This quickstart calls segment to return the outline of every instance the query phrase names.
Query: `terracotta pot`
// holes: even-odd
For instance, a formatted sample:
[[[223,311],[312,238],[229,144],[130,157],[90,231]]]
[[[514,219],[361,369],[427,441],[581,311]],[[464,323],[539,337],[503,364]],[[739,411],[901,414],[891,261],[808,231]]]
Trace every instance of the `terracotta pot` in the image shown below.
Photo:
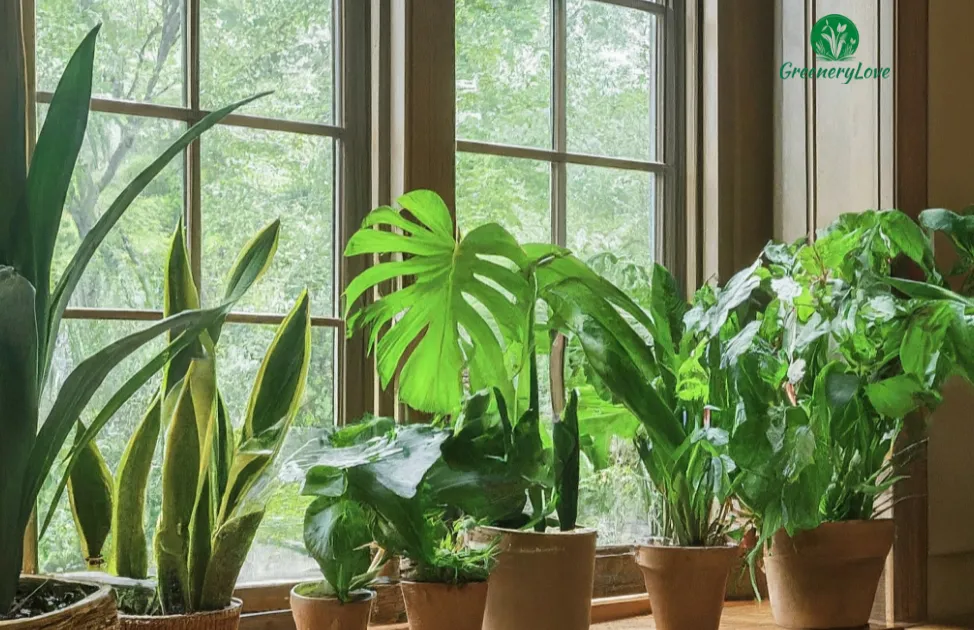
[[[48,577],[23,575],[20,583],[40,586],[44,581],[51,581],[90,586],[91,594],[79,601],[61,610],[29,618],[5,621],[0,621],[0,629],[5,630],[116,630],[119,626],[114,594],[110,587],[71,580],[64,580]]]
[[[892,545],[894,532],[892,519],[827,523],[813,530],[799,532],[793,539],[782,530],[774,536],[770,551],[765,551],[765,565],[773,614],[777,624],[788,628],[821,629],[862,627],[868,623],[879,580]]]
[[[402,581],[401,586],[410,630],[481,630],[483,622],[488,590],[487,582],[471,583],[459,585]]]
[[[119,614],[120,626],[121,630],[237,630],[242,608],[241,600],[234,598],[230,606],[222,610],[180,615],[150,616]]]
[[[657,630],[715,630],[719,628],[728,577],[732,569],[739,565],[741,552],[737,544],[718,547],[686,547],[655,545],[640,546],[635,548],[635,559],[643,574]]]
[[[304,585],[300,583],[290,591],[290,605],[295,625],[297,630],[367,630],[373,602],[376,595],[374,591],[364,591],[359,598],[344,604],[334,597],[310,597],[302,595],[297,591]]]
[[[596,532],[587,528],[567,532],[541,533],[495,528],[480,528],[473,533],[473,542],[486,542],[500,536],[498,562],[489,579],[490,586],[483,630],[588,630],[591,623],[591,602],[595,570]]]

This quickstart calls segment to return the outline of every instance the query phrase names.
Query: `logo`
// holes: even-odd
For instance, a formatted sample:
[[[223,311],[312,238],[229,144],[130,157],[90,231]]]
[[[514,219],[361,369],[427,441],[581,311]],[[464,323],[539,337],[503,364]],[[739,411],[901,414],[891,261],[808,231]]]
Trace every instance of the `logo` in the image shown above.
[[[879,66],[865,66],[861,61],[855,64],[855,54],[860,44],[860,34],[854,22],[846,16],[839,14],[830,14],[816,21],[809,35],[809,44],[814,55],[816,63],[811,67],[804,67],[789,61],[783,62],[778,72],[781,79],[840,80],[847,85],[853,81],[887,79],[891,77],[892,68]]]
[[[822,18],[815,23],[810,34],[810,43],[819,60],[830,62],[838,62],[851,59],[857,50],[859,43],[859,32],[854,23],[848,17],[838,14],[832,14]]]

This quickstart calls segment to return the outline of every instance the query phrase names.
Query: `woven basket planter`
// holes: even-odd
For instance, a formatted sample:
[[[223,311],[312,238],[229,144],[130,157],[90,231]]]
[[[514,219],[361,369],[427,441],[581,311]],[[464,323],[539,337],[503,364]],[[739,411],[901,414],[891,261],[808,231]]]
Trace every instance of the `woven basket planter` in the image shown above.
[[[225,609],[191,614],[162,616],[119,615],[121,630],[237,630],[239,623],[242,607],[242,602],[238,599],[233,599],[231,605]]]
[[[114,595],[110,587],[91,584],[92,593],[83,599],[61,610],[30,618],[5,621],[0,621],[0,630],[116,630],[119,626]],[[21,583],[30,583],[40,585],[46,581],[64,582],[74,584],[88,584],[83,582],[69,581],[37,576],[22,576]]]

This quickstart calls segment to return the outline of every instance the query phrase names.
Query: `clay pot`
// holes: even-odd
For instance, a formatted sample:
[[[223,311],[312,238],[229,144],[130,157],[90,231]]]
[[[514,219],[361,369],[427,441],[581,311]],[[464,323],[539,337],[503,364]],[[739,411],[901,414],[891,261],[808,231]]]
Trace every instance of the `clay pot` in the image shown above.
[[[483,622],[488,590],[487,582],[468,583],[459,585],[403,581],[401,585],[410,630],[481,630]]]
[[[879,580],[892,545],[894,532],[892,519],[826,523],[813,530],[803,531],[790,538],[783,530],[774,536],[770,550],[765,552],[765,566],[773,615],[777,624],[788,628],[821,629],[863,627],[868,623]]]
[[[119,614],[120,630],[237,630],[242,608],[241,600],[234,598],[230,606],[221,610],[179,615],[147,616]]]
[[[119,626],[115,598],[112,590],[109,586],[90,584],[83,582],[60,580],[55,578],[23,575],[20,583],[39,586],[46,581],[63,582],[90,586],[91,594],[79,601],[61,610],[29,618],[5,621],[0,621],[0,630],[116,630]]]
[[[298,592],[303,585],[299,584],[290,591],[290,605],[295,625],[297,630],[367,630],[373,602],[376,595],[374,591],[364,591],[352,601],[344,603],[333,597],[310,597],[302,595]]]
[[[719,628],[728,577],[732,569],[739,566],[741,555],[739,547],[735,545],[716,547],[685,547],[657,545],[636,546],[635,559],[643,574],[657,630],[715,630]]]
[[[484,626],[484,630],[588,630],[591,623],[591,602],[595,570],[596,532],[590,529],[579,529],[567,532],[542,533],[486,527],[474,530],[472,542],[485,543],[500,536],[498,562],[491,574]]]

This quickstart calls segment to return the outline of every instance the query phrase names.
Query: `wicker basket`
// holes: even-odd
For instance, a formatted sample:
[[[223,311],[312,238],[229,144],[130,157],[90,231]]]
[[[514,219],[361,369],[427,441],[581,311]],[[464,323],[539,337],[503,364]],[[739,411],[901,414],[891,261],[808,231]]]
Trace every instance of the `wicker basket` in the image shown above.
[[[229,607],[221,610],[182,615],[159,616],[119,615],[121,630],[237,630],[242,608],[242,601],[235,598]]]
[[[119,626],[114,595],[110,587],[91,584],[93,593],[78,602],[61,610],[30,618],[6,621],[0,621],[0,630],[116,630]],[[21,582],[35,583],[39,585],[46,581],[69,582],[55,578],[36,576],[21,576]],[[88,584],[85,582],[77,582],[71,579],[70,584]]]

